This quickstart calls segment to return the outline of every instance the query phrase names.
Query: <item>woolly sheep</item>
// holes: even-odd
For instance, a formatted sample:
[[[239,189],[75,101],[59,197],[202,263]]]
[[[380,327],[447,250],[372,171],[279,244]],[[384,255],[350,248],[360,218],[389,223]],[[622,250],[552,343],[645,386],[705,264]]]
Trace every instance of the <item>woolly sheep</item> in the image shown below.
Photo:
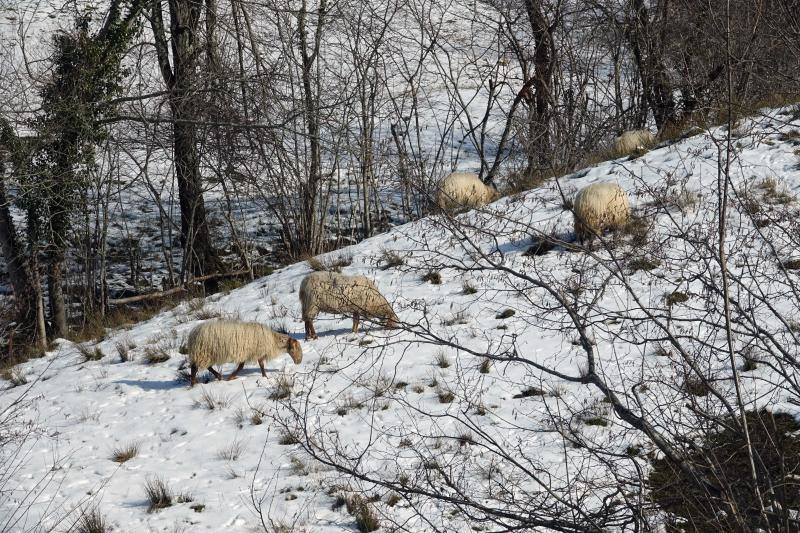
[[[573,204],[574,225],[575,233],[581,243],[607,229],[615,229],[621,227],[628,221],[630,214],[629,200],[625,191],[616,184],[610,183],[596,183],[587,186],[580,190],[575,197]]]
[[[266,377],[264,362],[273,359],[286,351],[291,356],[295,364],[300,364],[303,355],[300,343],[288,335],[278,333],[259,323],[224,320],[201,323],[191,331],[186,342],[186,347],[191,365],[191,387],[196,384],[197,369],[206,367],[219,379],[223,378],[222,374],[213,369],[212,364],[239,363],[237,368],[225,379],[229,380],[234,379],[246,362],[257,361],[260,367],[262,375]]]
[[[395,328],[398,319],[391,306],[372,281],[363,276],[352,276],[331,272],[312,272],[303,279],[300,286],[299,293],[305,329],[306,339],[313,339],[317,338],[312,320],[321,312],[353,315],[352,332],[357,332],[359,324],[359,317],[362,316],[385,319],[387,328]]]
[[[453,172],[440,182],[437,199],[437,203],[441,209],[449,209],[462,206],[474,208],[483,206],[499,198],[499,193],[494,185],[488,185],[481,181],[477,174],[464,172]]]
[[[624,132],[614,140],[614,151],[620,155],[626,155],[638,150],[647,148],[655,143],[655,136],[648,130],[643,129],[641,130],[633,130]]]

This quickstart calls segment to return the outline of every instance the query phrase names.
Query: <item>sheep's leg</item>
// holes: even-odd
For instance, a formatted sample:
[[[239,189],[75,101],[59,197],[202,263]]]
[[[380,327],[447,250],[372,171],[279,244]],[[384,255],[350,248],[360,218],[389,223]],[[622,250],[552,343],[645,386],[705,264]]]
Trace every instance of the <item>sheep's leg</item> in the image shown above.
[[[222,380],[223,379],[223,375],[212,367],[213,366],[209,366],[208,369],[218,380]]]
[[[238,373],[238,372],[242,370],[244,366],[244,362],[240,362],[238,366],[226,379],[228,381],[235,379]]]
[[[352,331],[353,333],[357,333],[359,325],[359,313],[355,312],[353,316],[353,324]]]
[[[265,370],[264,361],[264,359],[262,358],[257,360],[263,377],[267,377]]]
[[[190,370],[190,387],[193,387],[196,383],[196,377],[198,369],[197,365],[195,363],[191,363]]]
[[[305,329],[305,340],[309,340],[318,338],[314,328],[313,321],[312,319],[304,319]]]

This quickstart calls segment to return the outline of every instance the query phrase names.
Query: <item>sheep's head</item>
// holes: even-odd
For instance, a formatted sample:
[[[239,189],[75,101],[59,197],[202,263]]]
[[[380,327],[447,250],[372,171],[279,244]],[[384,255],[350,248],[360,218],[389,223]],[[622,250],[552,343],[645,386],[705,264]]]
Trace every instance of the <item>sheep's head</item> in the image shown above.
[[[300,364],[303,358],[303,354],[301,346],[299,342],[295,339],[290,337],[288,340],[287,350],[292,359],[295,364]]]
[[[388,329],[396,329],[398,326],[398,318],[394,311],[390,309],[386,317],[386,321],[385,326]]]
[[[492,179],[487,184],[487,189],[488,187],[490,197],[489,202],[493,202],[497,200],[501,197],[501,193]]]

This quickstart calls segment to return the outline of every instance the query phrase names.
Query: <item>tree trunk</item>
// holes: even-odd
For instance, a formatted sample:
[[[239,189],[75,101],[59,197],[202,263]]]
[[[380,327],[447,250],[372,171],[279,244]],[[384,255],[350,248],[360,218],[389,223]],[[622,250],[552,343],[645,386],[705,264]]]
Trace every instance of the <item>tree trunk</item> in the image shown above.
[[[651,17],[644,0],[632,0],[632,4],[634,20],[628,34],[635,62],[640,75],[646,105],[652,112],[656,125],[659,130],[676,119],[676,109],[672,86],[661,54],[662,42],[655,42],[651,33]],[[647,109],[644,108],[638,126],[643,126],[647,117]]]
[[[51,315],[51,332],[54,337],[65,337],[68,332],[66,306],[63,287],[63,276],[65,260],[65,256],[61,250],[57,250],[50,254],[49,260],[47,277],[48,285],[48,292]]]
[[[309,145],[309,172],[306,182],[302,188],[302,205],[304,222],[300,237],[301,253],[315,255],[319,250],[321,238],[321,230],[317,215],[317,199],[320,184],[322,180],[319,114],[314,89],[313,71],[321,42],[321,35],[326,4],[325,0],[321,0],[319,6],[317,24],[312,50],[309,50],[307,22],[308,10],[304,0],[298,15],[298,32],[300,39],[304,112]]]
[[[13,290],[16,315],[16,319],[22,326],[24,330],[36,338],[38,349],[46,349],[46,334],[43,328],[38,328],[37,311],[37,291],[34,284],[38,284],[38,279],[33,276],[24,258],[24,252],[17,236],[13,220],[10,213],[9,202],[5,188],[5,182],[2,178],[6,167],[0,159],[0,243],[10,282]]]
[[[151,20],[160,69],[169,93],[169,102],[173,120],[173,141],[175,172],[178,187],[181,216],[181,243],[184,253],[184,271],[198,277],[218,271],[219,263],[217,253],[212,244],[207,221],[200,170],[200,158],[197,145],[197,123],[199,115],[197,108],[197,74],[200,52],[196,39],[203,2],[196,0],[173,0],[169,1],[170,13],[171,43],[173,66],[170,62],[160,0],[156,0],[152,5]],[[211,280],[207,289],[213,290],[217,281]]]
[[[555,59],[555,47],[552,35],[553,28],[546,17],[538,0],[525,0],[525,8],[534,39],[533,74],[533,93],[529,100],[531,106],[529,116],[529,141],[527,162],[528,172],[532,171],[538,166],[546,166],[550,164],[551,147],[550,142],[550,110],[552,98],[552,88]]]

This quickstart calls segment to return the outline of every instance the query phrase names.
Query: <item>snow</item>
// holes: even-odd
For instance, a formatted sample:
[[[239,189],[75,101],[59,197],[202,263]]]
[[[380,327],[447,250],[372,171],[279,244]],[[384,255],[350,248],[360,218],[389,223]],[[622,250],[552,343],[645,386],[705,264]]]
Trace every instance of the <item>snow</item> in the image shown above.
[[[585,426],[585,438],[622,452],[640,439],[599,401],[598,392],[587,386],[549,377],[529,364],[497,363],[485,374],[479,371],[482,353],[495,354],[512,345],[530,361],[575,376],[584,359],[562,315],[553,313],[544,320],[530,311],[532,304],[547,306],[549,298],[503,272],[475,270],[462,238],[453,235],[435,216],[393,229],[333,254],[353,256],[344,273],[370,275],[388,298],[409,330],[388,330],[368,322],[357,335],[350,332],[350,319],[322,314],[315,323],[320,339],[302,342],[304,360],[296,367],[287,356],[269,363],[266,379],[253,364],[232,382],[213,382],[190,389],[177,379],[182,338],[204,317],[221,315],[285,326],[299,340],[303,331],[297,288],[310,267],[305,263],[294,264],[229,293],[177,306],[126,330],[112,331],[97,345],[105,355],[100,361],[85,361],[73,344],[64,340],[46,356],[20,366],[29,383],[0,392],[0,410],[24,393],[23,420],[37,429],[13,462],[15,469],[0,494],[0,524],[21,518],[21,509],[30,504],[29,514],[11,531],[45,531],[74,510],[96,505],[117,531],[253,531],[260,526],[259,507],[265,520],[318,532],[354,529],[354,520],[343,508],[333,509],[336,487],[348,485],[346,477],[307,457],[297,444],[281,445],[281,420],[291,425],[292,410],[308,411],[307,430],[320,442],[336,443],[352,455],[366,450],[362,471],[392,476],[414,471],[422,452],[439,438],[479,430],[498,441],[520,446],[526,458],[548,468],[555,485],[569,483],[568,472],[581,457],[578,450],[565,450],[561,437],[548,424],[548,409],[568,405],[576,415],[608,417],[608,426]],[[646,213],[645,199],[667,186],[696,196],[693,206],[656,215],[654,233],[682,268],[659,267],[659,281],[643,270],[628,277],[640,303],[612,282],[597,306],[632,316],[678,289],[693,297],[674,316],[699,317],[703,314],[702,286],[687,281],[708,266],[691,262],[692,249],[665,236],[669,227],[690,228],[715,209],[718,152],[713,141],[725,133],[718,128],[654,150],[638,158],[608,161],[557,180],[568,196],[590,182],[615,180],[630,192],[634,207]],[[481,212],[464,213],[460,221],[474,220],[479,230],[466,232],[478,248],[505,265],[547,279],[567,281],[587,257],[561,249],[540,257],[523,257],[535,230],[568,235],[572,225],[554,182],[520,196],[503,198]],[[630,390],[633,383],[648,383],[645,402],[675,398],[680,364],[632,342],[643,335],[622,319],[619,325],[592,325],[602,373],[618,392]],[[794,142],[779,135],[800,127],[784,110],[772,110],[746,124],[752,130],[738,138],[733,183],[742,190],[772,175],[794,196],[800,186]],[[763,369],[742,378],[749,400],[781,410],[795,411]],[[177,493],[190,494],[191,500],[149,514],[143,484],[157,475]],[[474,476],[491,459],[445,438],[441,457],[457,463],[468,453],[468,473],[476,487],[487,487],[492,481]],[[736,273],[754,245],[742,241],[750,232],[741,212],[731,214],[731,268]],[[403,502],[393,507],[377,502],[380,512],[410,519],[408,529],[429,530]],[[688,321],[688,336],[719,344],[712,327]],[[137,442],[139,454],[122,465],[109,460],[113,450]],[[143,354],[149,345],[167,349],[170,360],[147,365]],[[381,269],[383,250],[404,254],[405,265]],[[286,376],[293,382],[291,398],[280,400],[269,398]],[[440,270],[443,282],[436,286],[419,279],[428,268]],[[129,343],[134,360],[120,363],[116,344]],[[545,390],[547,397],[514,398],[530,386]],[[724,378],[724,358],[702,362]],[[458,342],[464,350],[436,346],[433,336]],[[430,503],[424,509],[435,523],[447,519]],[[790,313],[797,305],[783,296],[774,303]],[[454,402],[440,403],[438,392],[452,390]],[[236,459],[220,457],[233,446],[242,448]],[[204,394],[217,399],[213,411],[202,405]],[[693,422],[678,404],[666,410]],[[474,295],[463,293],[465,279],[479,289]],[[594,464],[588,470],[603,479],[603,464]],[[451,364],[445,369],[436,364],[441,351]],[[514,308],[514,317],[497,319],[498,312]],[[466,530],[466,524],[453,517],[450,527]],[[261,425],[250,420],[256,410],[264,415]],[[779,253],[796,257],[797,250],[781,248]],[[467,413],[468,424],[449,415]],[[21,499],[35,493],[35,501]]]

